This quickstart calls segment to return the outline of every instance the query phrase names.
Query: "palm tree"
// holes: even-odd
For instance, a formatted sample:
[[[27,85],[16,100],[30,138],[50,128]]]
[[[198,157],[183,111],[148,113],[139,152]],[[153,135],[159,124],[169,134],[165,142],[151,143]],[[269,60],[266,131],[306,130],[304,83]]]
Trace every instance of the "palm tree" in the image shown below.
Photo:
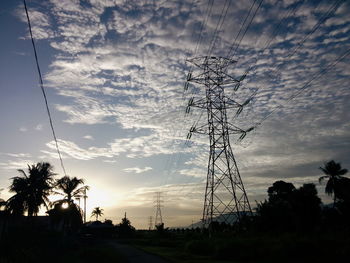
[[[0,210],[1,212],[1,208],[6,206],[6,201],[4,199],[0,198]],[[1,188],[0,190],[0,194],[2,192],[3,188]]]
[[[41,206],[43,205],[47,208],[48,201],[49,203],[48,197],[52,190],[54,181],[53,177],[56,173],[53,173],[53,167],[51,164],[45,162],[41,162],[32,165],[28,165],[28,175],[24,170],[20,169],[18,170],[22,176],[12,177],[12,183],[10,187],[10,192],[16,193],[7,202],[6,207],[8,211],[12,214],[19,215],[23,215],[25,211],[30,216],[36,216],[38,213]]]
[[[74,203],[73,198],[77,198],[81,196],[81,195],[85,195],[85,191],[90,188],[87,186],[79,186],[84,184],[84,180],[74,177],[64,176],[56,181],[55,188],[61,191],[54,193],[62,195],[65,197],[52,203],[52,209],[47,212],[57,226],[61,227],[64,232],[78,229],[82,223],[82,215],[83,213],[81,209],[78,205]]]
[[[0,210],[1,212],[1,208],[6,206],[6,201],[4,199],[0,198]]]
[[[339,181],[343,178],[345,178],[341,176],[345,174],[349,171],[348,170],[342,168],[340,163],[336,163],[334,160],[324,163],[324,167],[319,167],[324,173],[326,175],[319,177],[319,181],[321,184],[323,180],[328,179],[325,189],[325,191],[328,195],[332,195],[333,193],[333,206],[335,206],[336,200],[338,197],[338,189]]]
[[[91,217],[94,216],[96,216],[96,221],[98,221],[98,217],[103,215],[103,209],[102,209],[99,207],[95,207],[93,211],[92,212]]]
[[[69,176],[65,176],[56,181],[56,188],[62,191],[63,191],[66,200],[70,203],[74,197],[80,197],[83,193],[84,195],[85,190],[88,190],[89,188],[90,187],[86,186],[79,187],[79,185],[84,184],[84,180],[83,179],[79,179],[76,177],[70,178]]]

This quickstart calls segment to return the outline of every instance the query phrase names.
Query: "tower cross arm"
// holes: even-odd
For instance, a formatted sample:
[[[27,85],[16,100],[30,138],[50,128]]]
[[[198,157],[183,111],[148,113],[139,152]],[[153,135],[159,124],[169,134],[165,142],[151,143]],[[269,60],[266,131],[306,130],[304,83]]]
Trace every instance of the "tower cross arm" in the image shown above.
[[[237,126],[230,123],[227,123],[227,129],[230,134],[242,134],[246,132],[242,129],[243,128],[237,127]]]
[[[242,105],[234,100],[226,96],[224,97],[225,103],[225,107],[228,108],[238,108],[242,107]]]
[[[247,133],[252,131],[256,128],[255,127],[251,127],[247,129],[243,129],[237,126],[232,124],[233,123],[227,123],[227,126],[229,127],[227,127],[229,131],[235,132],[237,134],[243,133]]]
[[[205,134],[209,134],[209,130],[207,124],[206,124],[199,126],[195,126],[191,127],[190,132],[192,133]]]
[[[195,107],[205,109],[207,108],[207,102],[205,98],[201,98],[203,99],[191,100],[190,98],[188,105],[190,107]]]

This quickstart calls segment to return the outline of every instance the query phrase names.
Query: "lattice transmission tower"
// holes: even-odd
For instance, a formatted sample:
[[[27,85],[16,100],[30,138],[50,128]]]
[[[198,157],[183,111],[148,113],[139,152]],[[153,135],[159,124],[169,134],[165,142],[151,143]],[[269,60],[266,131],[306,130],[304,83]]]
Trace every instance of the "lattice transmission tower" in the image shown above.
[[[155,221],[155,229],[158,226],[163,224],[161,209],[163,201],[162,198],[162,193],[160,192],[156,192],[155,201],[156,212]]]
[[[153,218],[151,215],[149,218],[149,230],[153,230]]]
[[[203,227],[209,227],[213,221],[218,221],[232,224],[240,220],[244,214],[251,214],[251,208],[248,199],[236,162],[230,143],[230,134],[238,135],[240,141],[254,128],[250,128],[245,130],[228,121],[227,110],[231,109],[235,110],[234,116],[237,117],[252,98],[240,103],[225,95],[225,89],[231,89],[236,93],[247,74],[247,72],[239,78],[232,77],[230,67],[236,63],[234,60],[220,57],[210,57],[206,56],[186,60],[193,65],[192,69],[188,75],[184,90],[188,89],[189,82],[195,85],[199,85],[205,89],[205,97],[199,98],[190,98],[186,109],[186,113],[190,112],[191,107],[194,107],[206,110],[207,116],[207,123],[198,126],[198,123],[192,126],[186,138],[191,139],[192,133],[196,133],[209,135],[210,149],[207,172],[206,191],[205,189],[203,216]]]

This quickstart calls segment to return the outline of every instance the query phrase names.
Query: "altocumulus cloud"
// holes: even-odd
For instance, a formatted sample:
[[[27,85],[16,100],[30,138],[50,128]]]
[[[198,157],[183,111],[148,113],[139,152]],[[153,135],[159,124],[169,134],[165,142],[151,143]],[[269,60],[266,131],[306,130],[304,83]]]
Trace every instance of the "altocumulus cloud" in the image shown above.
[[[194,55],[206,55],[224,4],[223,0],[216,0],[211,15],[203,30],[203,40],[194,54],[200,28],[205,15],[207,1],[89,1],[89,5],[76,1],[51,0],[46,14],[41,13],[39,8],[32,7],[34,32],[38,39],[45,39],[57,53],[45,78],[49,86],[65,99],[55,105],[57,110],[65,114],[65,122],[71,124],[117,126],[124,131],[128,131],[130,137],[113,139],[98,147],[81,147],[75,142],[68,140],[60,140],[60,147],[65,156],[81,160],[90,160],[96,158],[111,158],[122,154],[130,158],[140,158],[163,154],[192,153],[184,168],[177,168],[180,174],[200,178],[207,164],[203,152],[207,151],[206,138],[195,138],[196,142],[190,149],[182,147],[187,130],[201,115],[196,111],[184,118],[184,106],[189,98],[203,96],[203,90],[198,90],[191,86],[189,92],[183,94],[183,81],[189,68],[184,59]],[[344,2],[311,34],[318,22],[330,9],[333,4],[328,1],[273,1],[265,0],[235,54],[237,76],[251,67],[245,86],[240,92],[229,94],[241,101],[259,88],[254,100],[237,121],[237,125],[248,127],[258,122],[270,112],[280,107],[276,114],[258,128],[252,142],[248,147],[234,146],[238,161],[248,179],[261,177],[284,178],[296,178],[287,171],[295,170],[299,177],[318,176],[312,167],[318,167],[325,159],[349,157],[349,147],[344,146],[349,140],[350,91],[348,87],[350,70],[348,57],[334,66],[330,71],[318,78],[297,97],[288,104],[283,104],[304,86],[311,77],[331,63],[350,47],[349,2]],[[225,22],[217,37],[212,55],[225,56],[230,48],[243,20],[250,7],[250,1],[232,1]],[[49,151],[43,150],[46,154],[53,154],[53,142],[48,142]],[[205,113],[198,123],[205,123]],[[281,20],[283,21],[278,31],[274,31]]]
[[[143,173],[149,171],[153,169],[152,167],[147,167],[141,168],[137,167],[134,167],[130,168],[126,168],[122,170],[129,173],[137,173],[135,174]]]

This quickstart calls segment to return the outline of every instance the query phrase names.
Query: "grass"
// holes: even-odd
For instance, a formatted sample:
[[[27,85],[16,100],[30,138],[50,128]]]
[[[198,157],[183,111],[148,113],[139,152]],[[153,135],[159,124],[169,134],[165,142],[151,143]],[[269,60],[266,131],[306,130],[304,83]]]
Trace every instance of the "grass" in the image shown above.
[[[257,233],[236,235],[232,233],[226,233],[218,234],[209,239],[206,235],[195,232],[166,232],[162,233],[143,231],[137,231],[133,237],[128,239],[116,239],[120,242],[124,242],[152,254],[157,255],[174,263],[222,263],[233,262],[237,263],[248,262],[270,263],[291,262],[337,262],[342,258],[348,258],[350,254],[350,236],[348,231],[339,232],[301,233],[281,233],[269,234]],[[93,238],[89,239],[76,236],[67,237],[57,233],[47,232],[41,232],[25,229],[17,229],[9,234],[0,243],[1,250],[0,261],[6,263],[57,262],[75,263],[104,262],[123,263],[128,261],[111,245],[113,240],[106,240]]]
[[[189,243],[187,235],[171,234],[168,233],[164,235],[158,236],[156,232],[150,233],[144,232],[133,239],[125,240],[125,242],[148,253],[152,254],[157,255],[171,262],[176,263],[221,263],[232,262],[234,261],[220,260],[213,258],[211,254],[205,254],[203,249],[198,250],[198,253],[193,253],[188,249]]]
[[[142,246],[137,245],[135,246],[149,253],[160,256],[160,257],[164,258],[169,261],[175,263],[220,263],[231,262],[233,261],[212,260],[214,259],[209,256],[204,256],[196,255],[185,253],[177,248],[164,247]]]
[[[348,258],[350,255],[350,236],[346,233],[315,233],[311,234],[299,233],[288,233],[273,235],[263,234],[245,235],[221,234],[210,239],[199,234],[183,234],[173,233],[166,236],[157,236],[156,233],[144,233],[136,238],[126,241],[131,245],[153,254],[158,255],[174,263],[178,263],[182,262],[187,263],[215,263],[233,262],[237,263],[246,262],[260,262],[264,263],[283,262],[336,262],[342,258]]]
[[[9,234],[7,236],[0,244],[1,249],[0,262],[9,263],[37,263],[44,262],[57,263],[61,262],[70,263],[89,263],[104,262],[123,263],[127,262],[115,248],[107,244],[98,242],[97,240],[88,240],[77,237],[66,237],[58,233],[46,232],[33,232],[22,228],[21,231],[16,231]]]

